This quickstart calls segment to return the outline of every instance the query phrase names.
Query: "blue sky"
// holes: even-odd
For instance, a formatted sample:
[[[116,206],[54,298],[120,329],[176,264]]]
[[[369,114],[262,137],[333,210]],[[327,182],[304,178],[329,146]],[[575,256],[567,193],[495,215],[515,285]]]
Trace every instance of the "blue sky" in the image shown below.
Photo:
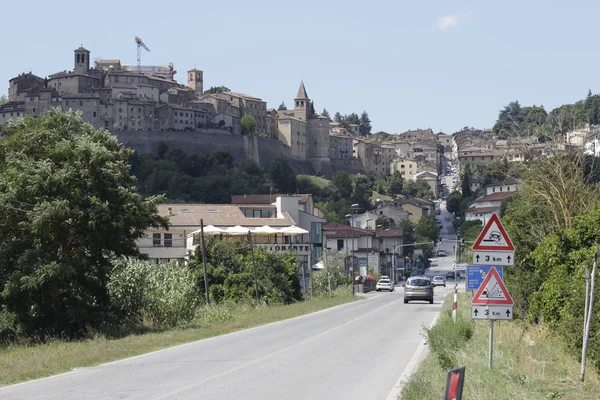
[[[72,68],[72,51],[81,45],[91,51],[91,58],[119,58],[123,64],[136,64],[135,36],[140,36],[152,52],[142,54],[142,64],[165,65],[172,61],[179,72],[175,78],[184,83],[186,70],[196,67],[204,71],[205,87],[224,85],[235,91],[260,97],[275,109],[283,100],[290,107],[302,78],[317,110],[346,113],[368,111],[374,131],[397,133],[423,127],[451,133],[465,126],[487,128],[493,125],[500,109],[515,99],[523,105],[542,104],[548,109],[584,98],[590,88],[594,94],[600,92],[600,75],[597,24],[600,2],[579,0],[475,1],[353,1],[245,1],[237,0],[205,2],[189,1],[160,2],[151,0],[141,2],[105,0],[100,2],[30,0],[26,2],[10,2],[1,6],[4,36],[0,69],[0,94],[8,92],[8,80],[22,72],[30,70],[41,76]]]

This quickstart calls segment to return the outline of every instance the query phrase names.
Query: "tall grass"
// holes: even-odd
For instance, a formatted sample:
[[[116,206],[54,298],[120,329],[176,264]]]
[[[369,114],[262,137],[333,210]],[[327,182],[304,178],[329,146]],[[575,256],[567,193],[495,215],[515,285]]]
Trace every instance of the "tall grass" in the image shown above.
[[[467,336],[457,334],[448,311],[452,299],[448,296],[437,330],[431,329],[428,335],[431,352],[421,365],[417,373],[412,377],[403,390],[401,398],[405,400],[437,400],[443,397],[448,369],[460,366],[466,366],[463,399],[477,399],[512,400],[516,399],[533,400],[542,399],[585,400],[600,399],[600,379],[597,371],[589,364],[585,385],[579,383],[579,362],[571,357],[565,343],[539,325],[524,325],[519,321],[504,321],[495,324],[494,339],[493,370],[488,370],[488,359],[489,321],[479,321],[475,323],[470,321],[470,299],[465,295],[459,295],[458,325],[471,324],[472,334],[469,340],[461,340]],[[457,331],[465,330],[464,326]]]

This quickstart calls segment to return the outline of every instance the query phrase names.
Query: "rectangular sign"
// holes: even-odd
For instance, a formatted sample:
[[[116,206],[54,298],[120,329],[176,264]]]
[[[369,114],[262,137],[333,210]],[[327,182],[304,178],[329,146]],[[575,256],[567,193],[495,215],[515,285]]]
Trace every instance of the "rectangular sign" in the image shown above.
[[[484,265],[507,266],[514,266],[514,251],[480,251],[474,250],[472,253],[472,263],[475,265]]]
[[[486,276],[489,272],[491,266],[481,266],[467,266],[467,290],[478,290]],[[501,278],[503,279],[503,268],[500,266],[496,267],[496,268]]]
[[[472,305],[472,310],[471,315],[472,319],[489,320],[513,320],[513,306],[489,305]]]

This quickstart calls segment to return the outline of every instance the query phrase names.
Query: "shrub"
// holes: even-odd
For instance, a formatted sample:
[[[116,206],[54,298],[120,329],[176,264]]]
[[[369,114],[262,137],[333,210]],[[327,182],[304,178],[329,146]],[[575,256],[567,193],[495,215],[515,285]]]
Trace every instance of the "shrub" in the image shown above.
[[[112,306],[119,316],[133,320],[146,321],[160,327],[170,327],[192,319],[197,303],[193,274],[188,268],[176,262],[158,265],[145,261],[124,258],[116,261],[115,272],[109,277],[108,288]]]
[[[460,314],[457,315],[456,324],[452,321],[451,310],[447,310],[441,317],[437,324],[431,328],[425,328],[430,348],[435,353],[439,363],[443,369],[448,370],[457,367],[455,354],[456,350],[473,337],[474,329],[474,323],[470,320]]]

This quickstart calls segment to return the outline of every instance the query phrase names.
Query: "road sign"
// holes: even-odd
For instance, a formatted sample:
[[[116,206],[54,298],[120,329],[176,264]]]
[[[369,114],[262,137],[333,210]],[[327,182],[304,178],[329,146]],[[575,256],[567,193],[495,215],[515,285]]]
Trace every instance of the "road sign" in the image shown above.
[[[488,265],[486,266],[467,266],[467,290],[478,290],[487,275],[492,267]],[[501,266],[496,268],[501,278],[503,278],[503,269]]]
[[[512,242],[496,214],[493,214],[483,229],[474,244],[471,250],[490,251],[514,251],[514,246]]]
[[[514,266],[514,251],[480,251],[474,250],[472,254],[472,261],[474,265],[484,265],[507,266]]]
[[[506,306],[498,305],[472,305],[472,309],[471,316],[472,319],[493,320],[513,320],[513,306],[511,305]]]
[[[472,300],[472,305],[513,305],[513,300],[505,286],[503,281],[495,267],[491,267],[484,280]]]

